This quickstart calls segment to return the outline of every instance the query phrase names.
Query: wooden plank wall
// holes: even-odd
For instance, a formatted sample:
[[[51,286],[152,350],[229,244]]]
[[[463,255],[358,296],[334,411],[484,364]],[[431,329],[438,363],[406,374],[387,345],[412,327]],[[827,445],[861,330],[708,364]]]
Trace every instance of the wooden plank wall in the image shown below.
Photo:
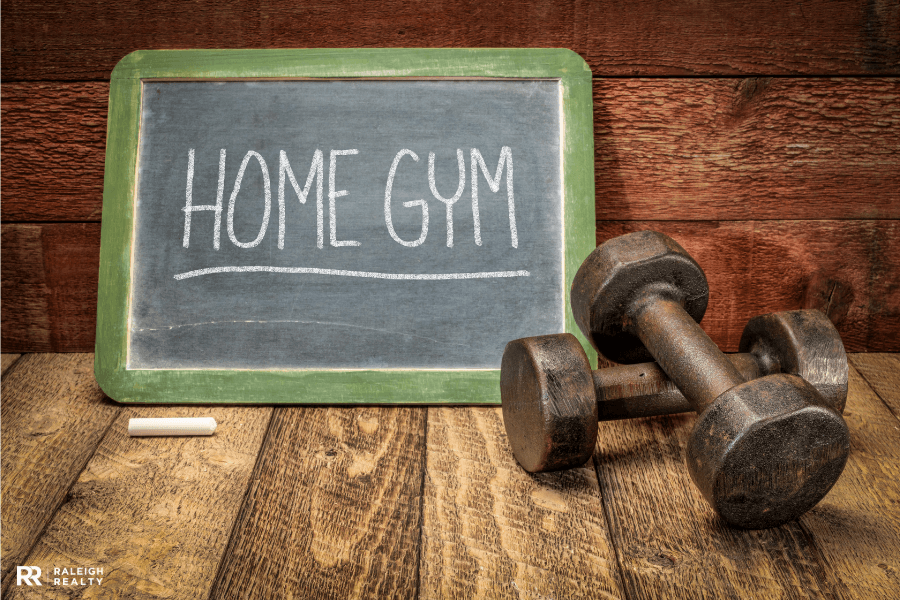
[[[93,351],[108,82],[114,64],[131,50],[154,48],[353,47],[568,47],[586,58],[594,74],[598,242],[627,231],[653,227],[673,236],[697,257],[709,276],[713,299],[703,326],[725,350],[735,350],[744,322],[756,313],[802,307],[822,307],[837,323],[849,351],[900,351],[900,287],[895,276],[900,258],[900,79],[900,4],[892,0],[811,0],[787,4],[760,0],[634,1],[537,1],[510,6],[471,0],[448,0],[438,3],[378,2],[271,3],[155,2],[79,3],[31,0],[5,3],[2,24],[2,349],[4,353]]]

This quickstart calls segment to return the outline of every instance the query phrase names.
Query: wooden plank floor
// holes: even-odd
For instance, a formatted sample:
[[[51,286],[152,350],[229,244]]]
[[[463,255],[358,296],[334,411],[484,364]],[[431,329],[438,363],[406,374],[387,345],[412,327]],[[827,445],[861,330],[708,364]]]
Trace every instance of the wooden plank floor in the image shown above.
[[[695,417],[686,415],[604,423],[593,459],[580,469],[536,476],[522,472],[510,454],[498,407],[359,407],[355,408],[183,407],[121,406],[104,397],[93,380],[91,354],[2,355],[2,546],[4,598],[628,598],[900,598],[900,354],[851,354],[850,391],[845,416],[851,431],[852,454],[841,480],[820,504],[796,522],[763,532],[724,528],[694,489],[683,465],[683,449]],[[129,438],[126,425],[130,416],[211,415],[220,425],[210,438]],[[16,585],[16,565],[41,567],[43,587]],[[79,568],[103,570],[65,584],[52,582]]]

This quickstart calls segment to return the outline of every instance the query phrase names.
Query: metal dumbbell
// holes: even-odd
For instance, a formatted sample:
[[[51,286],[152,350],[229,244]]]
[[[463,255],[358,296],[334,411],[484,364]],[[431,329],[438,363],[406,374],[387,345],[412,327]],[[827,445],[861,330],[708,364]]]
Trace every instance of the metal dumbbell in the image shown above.
[[[598,433],[597,421],[676,414],[693,410],[690,403],[656,363],[622,365],[591,371],[587,356],[576,338],[570,334],[556,334],[515,340],[506,345],[501,372],[501,393],[505,426],[516,457],[526,470],[539,473],[582,465],[592,455]],[[739,347],[742,353],[727,356],[743,378],[749,380],[779,372],[800,376],[816,388],[824,405],[843,413],[848,387],[848,364],[841,338],[831,322],[821,311],[797,310],[758,316],[750,320],[744,330]],[[563,386],[548,387],[548,382],[561,380],[560,368],[591,372],[596,409],[574,415],[564,410],[570,391]],[[521,377],[522,372],[533,373],[536,377]]]
[[[749,380],[776,373],[797,375],[815,387],[822,398],[823,404],[842,414],[846,401],[848,386],[848,362],[840,335],[826,315],[818,310],[796,310],[773,313],[752,318],[744,329],[739,345],[740,353],[727,356],[745,380]],[[600,421],[674,414],[693,410],[690,403],[655,362],[605,368],[593,373],[598,402],[598,416]]]
[[[572,304],[576,320],[598,349],[611,359],[623,362],[636,360],[645,346],[700,415],[687,447],[687,462],[692,478],[711,505],[730,524],[752,528],[770,527],[798,517],[824,496],[840,475],[849,452],[849,434],[841,416],[810,385],[797,376],[782,374],[770,375],[747,382],[696,323],[703,315],[709,294],[702,270],[675,241],[658,233],[643,232],[614,239],[596,249],[581,267],[573,283]],[[572,426],[598,409],[591,370],[550,360],[541,368],[548,368],[552,376],[534,372],[534,364],[522,360],[516,373],[509,369],[500,377],[504,397],[523,397],[516,388],[543,377],[536,385],[548,396],[559,396],[557,418],[561,423],[568,419]],[[570,438],[561,443],[572,454],[582,451],[585,440]]]
[[[697,324],[708,302],[708,287],[702,269],[673,239],[655,232],[639,232],[610,240],[590,254],[575,276],[572,288],[572,308],[577,324],[598,348],[609,348],[612,338],[630,348],[645,348],[688,399],[699,417],[687,443],[687,470],[705,498],[728,524],[751,528],[771,527],[795,518],[816,504],[837,481],[849,455],[849,430],[839,414],[824,404],[814,388],[799,377],[785,374],[770,375],[747,382]]]
[[[526,470],[539,473],[582,465],[592,455],[598,433],[597,421],[676,414],[693,410],[690,403],[656,363],[622,365],[591,371],[587,356],[576,338],[570,334],[556,334],[514,340],[506,346],[501,371],[501,393],[505,426],[516,457]],[[823,405],[842,413],[846,401],[848,378],[847,358],[838,332],[825,314],[815,310],[796,310],[758,316],[750,320],[744,330],[740,344],[741,353],[727,356],[743,378],[749,380],[780,372],[801,376],[819,392]],[[592,373],[596,409],[577,414],[564,411],[571,390],[561,385],[550,387],[549,382],[563,379],[560,368]],[[575,407],[592,408],[577,403]]]

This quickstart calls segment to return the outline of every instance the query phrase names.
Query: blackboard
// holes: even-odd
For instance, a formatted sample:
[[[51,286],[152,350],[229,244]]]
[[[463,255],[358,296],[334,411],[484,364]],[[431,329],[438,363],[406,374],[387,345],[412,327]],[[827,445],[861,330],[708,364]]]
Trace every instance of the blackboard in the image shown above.
[[[581,59],[565,50],[383,50],[297,51],[154,51],[129,54],[113,72],[102,235],[96,370],[102,389],[121,402],[405,403],[497,403],[499,362],[506,342],[519,337],[575,330],[566,298],[574,270],[593,246],[593,182],[589,71]]]

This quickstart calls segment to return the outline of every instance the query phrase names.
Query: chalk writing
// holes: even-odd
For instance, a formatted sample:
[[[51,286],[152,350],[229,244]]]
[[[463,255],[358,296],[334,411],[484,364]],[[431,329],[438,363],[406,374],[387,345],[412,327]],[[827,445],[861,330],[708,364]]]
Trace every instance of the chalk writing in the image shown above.
[[[508,199],[508,209],[512,248],[518,248],[518,238],[515,215],[513,184],[513,163],[511,149],[505,145],[501,151],[496,173],[492,179],[482,156],[477,148],[471,148],[471,177],[472,209],[474,220],[474,235],[476,244],[481,246],[480,216],[478,206],[478,177],[476,167],[476,161],[485,177],[491,190],[495,193],[499,192],[501,175],[505,164],[507,168],[506,184]]]
[[[226,221],[226,228],[229,240],[238,248],[255,248],[264,240],[270,220],[272,200],[270,174],[262,154],[250,149],[243,157],[229,198]],[[278,250],[284,249],[286,212],[285,207],[285,182],[289,181],[301,205],[305,205],[316,181],[316,216],[317,248],[324,248],[324,152],[320,149],[315,149],[304,187],[299,186],[285,150],[279,150],[277,205],[278,203]],[[508,146],[502,146],[496,170],[493,177],[478,147],[470,149],[471,208],[473,217],[473,234],[475,245],[482,246],[478,183],[480,169],[492,193],[499,193],[505,168],[506,177],[507,203],[511,247],[518,248],[518,232],[515,213],[513,150]],[[237,238],[234,225],[234,214],[244,175],[251,159],[255,159],[262,172],[264,209],[257,237],[244,243]],[[189,148],[188,155],[182,246],[189,249],[193,212],[214,211],[213,248],[217,251],[220,247],[226,159],[226,149],[220,149],[218,181],[215,204],[197,205],[193,204],[193,187],[195,163],[195,148]],[[420,236],[414,240],[403,240],[394,227],[392,212],[392,189],[402,157],[409,156],[416,164],[420,159],[414,151],[404,148],[397,152],[390,166],[384,192],[384,219],[388,234],[396,242],[405,247],[418,247],[426,241],[429,229],[429,204],[424,198],[402,202],[404,208],[421,208]],[[345,189],[338,190],[336,182],[337,157],[359,155],[359,149],[331,149],[329,155],[328,178],[328,191],[329,243],[331,247],[357,247],[363,243],[356,240],[339,240],[337,232],[337,199],[348,196],[350,192]],[[453,207],[462,196],[467,181],[463,149],[456,149],[458,173],[458,185],[453,197],[443,197],[437,189],[435,174],[435,152],[429,152],[427,175],[428,186],[433,197],[445,206],[446,218],[446,246],[451,249],[454,245]]]
[[[428,175],[429,187],[434,197],[446,205],[447,241],[446,243],[447,247],[453,247],[453,204],[457,202],[463,193],[465,185],[465,167],[463,153],[461,149],[457,149],[457,155],[459,178],[459,183],[456,193],[449,199],[442,197],[437,190],[435,179],[435,154],[430,151],[429,156]]]
[[[285,203],[284,188],[285,176],[286,174],[301,204],[305,204],[314,179],[317,183],[317,248],[323,248],[324,238],[323,182],[324,162],[322,150],[316,149],[304,188],[300,189],[289,163],[285,151],[281,150],[279,154],[279,189],[278,193],[279,213],[279,226],[278,249],[284,249],[285,213]]]
[[[336,230],[337,226],[336,207],[335,198],[346,196],[349,192],[346,190],[335,190],[336,166],[336,157],[341,156],[354,155],[358,154],[358,149],[350,149],[348,150],[331,150],[329,166],[329,194],[330,242],[333,247],[350,246],[360,246],[361,242],[349,240],[338,241]]]
[[[420,237],[416,240],[411,242],[401,239],[397,234],[393,226],[391,210],[391,196],[393,184],[399,162],[403,156],[408,155],[412,157],[414,161],[418,162],[419,158],[414,152],[408,149],[403,149],[397,153],[391,165],[385,190],[384,210],[385,222],[390,236],[397,242],[406,247],[415,247],[420,245],[425,241],[428,231],[428,222],[429,216],[427,203],[422,199],[404,202],[403,206],[409,208],[416,206],[420,206],[422,210],[422,224]]]
[[[218,273],[255,272],[264,272],[294,274],[317,274],[377,279],[400,280],[427,280],[431,281],[525,277],[531,276],[528,270],[460,273],[417,273],[411,274],[345,270],[301,267],[245,266],[225,266],[200,269],[174,275],[175,279],[179,280]]]
[[[236,246],[243,248],[251,248],[257,246],[262,240],[267,230],[271,209],[271,197],[269,173],[264,158],[258,153],[251,150],[244,157],[241,163],[231,196],[230,195],[227,217],[227,230],[229,238]],[[264,185],[264,212],[259,232],[256,238],[250,242],[243,243],[238,240],[234,232],[234,214],[236,202],[246,168],[251,158],[256,158],[262,170]]]

